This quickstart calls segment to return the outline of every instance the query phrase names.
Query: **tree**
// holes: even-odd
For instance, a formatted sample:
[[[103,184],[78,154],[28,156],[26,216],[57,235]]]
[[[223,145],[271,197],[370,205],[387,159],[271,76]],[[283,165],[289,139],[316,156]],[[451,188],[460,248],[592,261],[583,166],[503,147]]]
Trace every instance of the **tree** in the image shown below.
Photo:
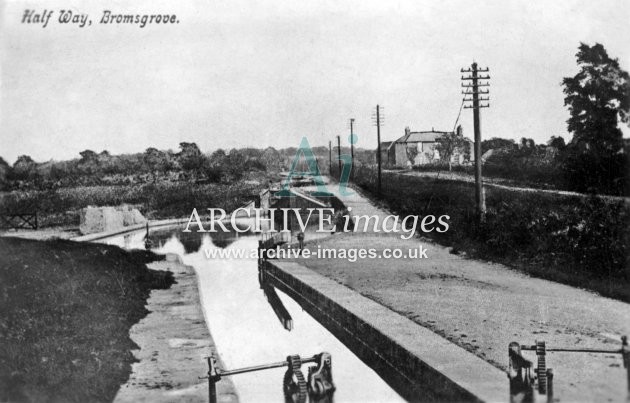
[[[78,167],[82,172],[83,174],[88,175],[92,175],[98,172],[99,164],[98,154],[90,149],[80,152],[81,159],[78,163]]]
[[[196,143],[180,142],[180,152],[178,155],[178,159],[181,166],[184,170],[189,171],[196,173],[203,167],[204,157]]]
[[[221,182],[225,174],[227,163],[227,156],[224,150],[218,149],[211,154],[208,158],[205,158],[202,169],[205,175],[210,182]]]
[[[91,150],[85,150],[79,153],[81,157],[81,162],[83,163],[95,161],[98,159],[98,154],[95,152]]]
[[[222,164],[225,159],[226,159],[227,155],[223,149],[218,149],[212,153],[210,157],[210,159],[213,163],[218,164]]]
[[[466,141],[460,131],[454,132],[445,133],[440,136],[436,139],[436,144],[435,146],[440,155],[440,159],[447,162],[449,167],[449,171],[453,170],[452,169],[452,164],[451,159],[454,153],[458,150],[463,150],[466,145]]]
[[[500,149],[511,150],[517,147],[513,139],[506,139],[494,137],[487,140],[483,140],[481,144],[482,154],[483,154],[489,150],[495,150]]]
[[[534,149],[536,145],[534,140],[530,138],[524,138],[524,137],[520,139],[520,143],[519,147],[522,149],[528,149],[532,150]]]
[[[564,138],[560,136],[551,136],[550,140],[547,143],[548,146],[556,148],[556,149],[561,151],[565,149],[566,148],[566,144]]]
[[[409,161],[411,166],[413,167],[416,158],[418,154],[418,148],[417,144],[407,144],[405,147],[406,155]]]
[[[157,181],[159,173],[167,171],[169,167],[168,155],[164,152],[152,147],[146,149],[143,155],[143,161],[147,172],[152,173],[154,177],[154,181]]]
[[[226,170],[232,179],[239,180],[243,175],[244,171],[244,167],[246,160],[246,158],[243,153],[236,149],[231,149],[227,157],[227,165]]]
[[[7,187],[9,178],[11,173],[11,168],[9,164],[1,157],[0,158],[0,190],[2,190]]]
[[[282,157],[280,153],[275,148],[271,147],[267,147],[264,151],[262,155],[262,160],[268,170],[280,170],[282,163]]]
[[[50,170],[49,178],[54,182],[58,182],[64,180],[74,180],[74,172],[72,172],[72,164],[67,161],[61,161],[53,164]]]
[[[15,179],[22,180],[28,180],[33,179],[37,174],[37,165],[31,157],[27,155],[20,155],[17,159],[12,168],[12,173]]]
[[[630,87],[628,73],[621,69],[618,60],[610,57],[603,46],[598,43],[592,46],[582,43],[576,56],[579,72],[573,77],[565,77],[562,82],[565,96],[564,104],[569,108],[570,116],[567,122],[569,131],[573,137],[567,148],[563,169],[569,183],[575,190],[614,193],[622,193],[627,171],[627,155],[621,151],[623,147],[622,133],[618,126],[620,122],[626,124],[630,124]]]

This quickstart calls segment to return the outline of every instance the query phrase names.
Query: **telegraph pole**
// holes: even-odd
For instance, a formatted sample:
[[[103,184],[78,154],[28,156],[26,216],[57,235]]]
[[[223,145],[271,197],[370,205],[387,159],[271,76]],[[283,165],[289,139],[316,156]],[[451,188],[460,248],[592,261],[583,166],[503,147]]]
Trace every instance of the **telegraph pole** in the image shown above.
[[[351,178],[353,178],[355,169],[354,164],[354,151],[353,147],[354,141],[353,126],[355,118],[351,118],[350,121],[350,136],[351,156],[351,168],[352,166],[351,174]]]
[[[481,222],[485,219],[486,208],[483,188],[481,152],[481,124],[480,109],[489,107],[489,89],[484,90],[479,87],[489,87],[489,83],[485,81],[490,79],[489,74],[483,75],[479,75],[479,73],[489,73],[489,68],[478,68],[477,62],[473,62],[470,68],[465,69],[461,68],[461,73],[469,73],[469,76],[462,76],[462,87],[465,88],[463,102],[473,102],[464,106],[467,109],[473,109],[474,141],[475,173],[475,194],[477,213]],[[470,93],[473,98],[466,98]]]
[[[339,177],[340,179],[342,170],[341,149],[340,142],[340,137],[338,134],[337,138],[338,148],[338,166],[339,172],[338,170]]]
[[[329,141],[329,175],[332,174],[332,143],[333,142]]]
[[[377,160],[378,172],[377,193],[379,197],[381,194],[381,175],[382,165],[381,148],[381,144],[380,131],[382,120],[381,112],[381,108],[377,103],[376,108],[375,116],[372,117],[375,118],[375,125],[377,128]]]

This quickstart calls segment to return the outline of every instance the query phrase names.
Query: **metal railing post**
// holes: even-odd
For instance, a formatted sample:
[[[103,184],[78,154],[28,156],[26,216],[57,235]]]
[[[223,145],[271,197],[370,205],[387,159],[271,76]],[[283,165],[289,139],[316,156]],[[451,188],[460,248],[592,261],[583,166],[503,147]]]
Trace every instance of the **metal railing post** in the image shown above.
[[[630,403],[630,349],[627,335],[622,335],[621,339],[622,345],[620,349],[584,348],[573,348],[557,347],[547,348],[544,341],[536,341],[536,345],[520,345],[515,342],[510,343],[508,350],[509,356],[508,377],[510,381],[510,402],[531,402],[535,396],[539,397],[545,396],[548,403],[552,403],[554,398],[553,381],[554,374],[552,368],[546,368],[546,356],[548,352],[561,352],[603,354],[622,354],[623,364],[627,374],[627,398]],[[534,370],[535,378],[531,373],[531,369],[534,368],[533,363],[522,356],[521,351],[535,351],[537,356],[537,364]],[[533,392],[537,388],[537,393]]]
[[[550,367],[546,372],[547,372],[547,403],[553,403],[553,371]]]
[[[627,373],[628,400],[630,401],[630,348],[628,344],[628,339],[625,335],[621,337],[622,343],[621,353],[623,360],[623,364],[626,369]]]
[[[538,382],[538,392],[542,395],[546,395],[547,391],[547,380],[546,357],[546,345],[544,341],[536,341],[536,345],[537,365],[536,371]]]
[[[218,368],[214,355],[207,358],[209,368],[207,377],[209,382],[209,403],[217,403],[217,397],[216,384],[222,377],[254,372],[276,368],[288,367],[283,383],[283,389],[286,397],[290,395],[291,400],[306,401],[307,394],[311,396],[311,402],[326,403],[331,402],[335,388],[332,378],[331,357],[329,353],[323,352],[309,358],[302,359],[297,355],[288,356],[286,360],[278,362],[229,370]],[[300,366],[307,364],[317,364],[308,368],[308,380],[303,376]]]
[[[531,374],[532,363],[521,356],[521,348],[518,342],[511,342],[508,348],[509,364],[508,369],[508,373],[510,392],[510,402],[533,402],[533,384]]]
[[[215,358],[212,354],[208,359],[208,364],[209,368],[208,372],[209,388],[209,403],[217,403],[217,398],[216,383],[221,377],[217,374]]]

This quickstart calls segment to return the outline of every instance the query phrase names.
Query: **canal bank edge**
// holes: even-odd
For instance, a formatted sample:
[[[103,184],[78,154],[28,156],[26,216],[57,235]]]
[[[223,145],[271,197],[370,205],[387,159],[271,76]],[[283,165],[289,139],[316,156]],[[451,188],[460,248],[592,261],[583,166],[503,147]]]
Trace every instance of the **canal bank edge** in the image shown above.
[[[148,265],[150,269],[171,271],[176,282],[167,290],[153,290],[147,302],[147,309],[151,312],[131,329],[130,337],[140,348],[133,353],[139,362],[132,364],[132,373],[126,384],[122,385],[113,402],[120,403],[145,402],[208,402],[208,380],[202,378],[207,375],[208,369],[207,357],[213,354],[221,360],[206,324],[200,301],[197,276],[193,268],[182,263],[180,257],[175,254],[167,254],[166,261],[154,262]],[[233,384],[227,377],[217,383],[217,396],[219,402],[230,403],[238,403],[238,396]]]
[[[263,278],[296,300],[301,306],[345,343],[352,343],[357,348],[351,348],[362,360],[377,361],[375,368],[380,375],[389,373],[388,382],[404,387],[414,384],[416,391],[404,396],[408,400],[418,400],[418,394],[426,395],[427,400],[500,402],[509,400],[509,387],[506,373],[460,347],[405,317],[316,272],[297,263],[266,260],[262,262]]]
[[[166,261],[150,263],[148,267],[155,270],[170,270],[176,282],[167,290],[153,290],[147,302],[148,315],[131,328],[130,337],[140,348],[133,353],[139,362],[132,364],[132,373],[126,384],[122,385],[113,402],[120,403],[147,402],[208,402],[208,380],[199,378],[207,376],[208,368],[207,357],[213,354],[222,367],[221,359],[207,325],[201,303],[198,279],[193,267],[184,265],[177,254],[166,254]],[[93,242],[118,235],[138,231],[146,228],[146,224],[139,224],[112,231],[76,237],[71,240],[79,242]],[[228,403],[238,403],[238,393],[229,378],[223,378],[217,385],[217,397],[219,402]],[[184,224],[187,219],[167,219],[148,222],[149,229]]]
[[[114,230],[79,236],[71,239],[80,242],[91,242],[127,233],[139,231],[144,229],[148,226],[150,228],[155,228],[178,225],[186,223],[188,219],[166,219],[164,220],[150,221],[146,223],[131,225]]]

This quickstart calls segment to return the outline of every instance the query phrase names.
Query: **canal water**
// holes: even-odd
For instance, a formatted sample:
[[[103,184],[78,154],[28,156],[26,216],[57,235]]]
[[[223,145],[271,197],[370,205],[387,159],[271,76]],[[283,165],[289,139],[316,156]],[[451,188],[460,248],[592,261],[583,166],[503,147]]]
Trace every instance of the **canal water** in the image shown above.
[[[154,246],[153,250],[158,253],[176,253],[181,256],[185,264],[193,266],[198,276],[202,303],[208,326],[224,364],[229,369],[282,361],[289,355],[298,354],[304,358],[325,351],[331,353],[333,380],[336,386],[335,402],[395,402],[404,401],[393,389],[323,326],[309,315],[290,297],[278,290],[277,294],[293,319],[292,331],[286,330],[274,312],[259,285],[257,260],[253,258],[227,259],[208,259],[205,251],[218,248],[250,251],[258,247],[258,238],[255,234],[243,235],[215,235],[181,232],[181,228],[153,230],[150,235]],[[231,376],[242,402],[283,402],[282,381],[285,369],[281,368],[252,373]],[[144,232],[136,232],[107,239],[102,241],[129,249],[144,249]],[[302,366],[303,374],[307,375],[306,367]]]

